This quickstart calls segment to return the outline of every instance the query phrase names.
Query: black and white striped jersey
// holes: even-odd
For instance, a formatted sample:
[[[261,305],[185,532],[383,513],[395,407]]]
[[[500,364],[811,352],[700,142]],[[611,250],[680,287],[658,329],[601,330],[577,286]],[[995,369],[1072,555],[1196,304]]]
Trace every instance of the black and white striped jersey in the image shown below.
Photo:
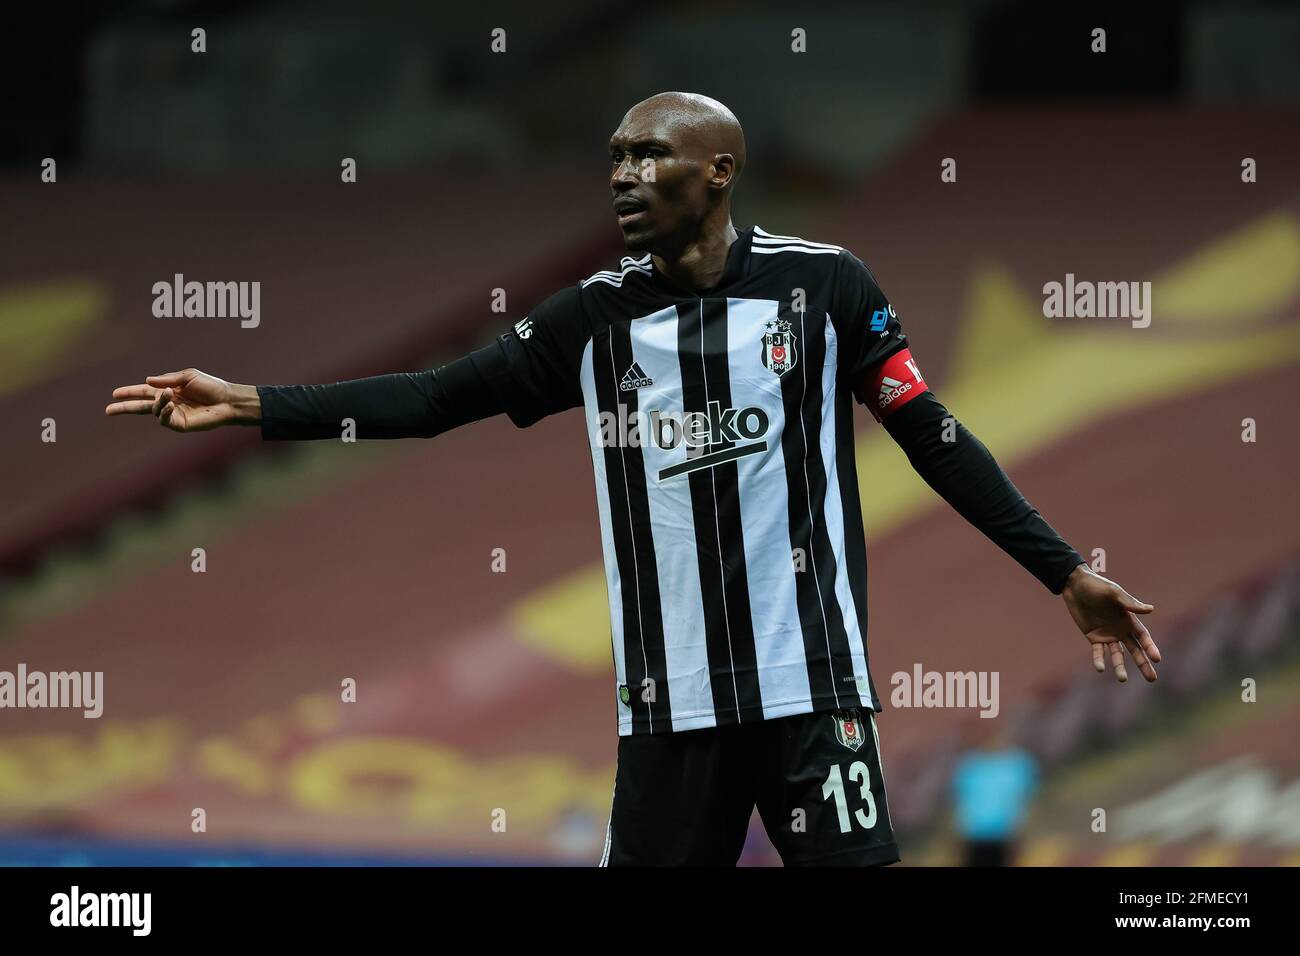
[[[583,407],[593,464],[610,608],[620,735],[688,730],[846,707],[880,708],[867,659],[867,563],[855,464],[852,406],[855,385],[871,372],[865,393],[874,413],[925,389],[906,348],[897,316],[863,262],[839,246],[770,234],[755,226],[738,234],[718,285],[702,297],[682,290],[655,269],[650,255],[624,258],[619,269],[599,273],[547,299],[499,340],[512,372],[503,395],[511,419],[522,428],[566,408]]]

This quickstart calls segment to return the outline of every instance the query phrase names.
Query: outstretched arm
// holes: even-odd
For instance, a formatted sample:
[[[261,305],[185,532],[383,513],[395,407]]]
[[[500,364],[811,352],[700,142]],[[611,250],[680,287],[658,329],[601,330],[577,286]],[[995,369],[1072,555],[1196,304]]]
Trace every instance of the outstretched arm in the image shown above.
[[[182,432],[207,430],[229,424],[260,425],[265,439],[308,440],[338,438],[346,418],[355,422],[357,438],[431,437],[451,429],[505,411],[505,406],[484,375],[493,373],[499,351],[490,346],[434,370],[377,376],[323,385],[255,386],[230,383],[192,368],[149,378],[142,384],[114,389],[115,402],[106,408],[106,414],[153,414],[163,427]]]
[[[897,313],[863,262],[845,250],[837,256],[832,313],[841,345],[841,378],[904,450],[917,473],[959,513],[1063,599],[1073,620],[1091,644],[1094,666],[1102,672],[1107,650],[1119,681],[1127,680],[1122,648],[1127,648],[1146,680],[1154,681],[1161,654],[1139,617],[1155,609],[1131,596],[1120,586],[1090,571],[1079,556],[1023,497],[980,441],[960,424],[930,392],[908,348]]]
[[[578,368],[589,333],[580,301],[578,286],[554,294],[491,344],[434,370],[371,377],[322,385],[235,385],[192,368],[146,379],[145,383],[116,388],[106,415],[152,414],[163,427],[179,432],[200,431],[233,424],[260,425],[264,439],[328,439],[341,437],[345,418],[355,422],[357,438],[431,437],[453,428],[504,412],[518,427],[526,427],[548,416],[583,404]]]
[[[385,375],[324,385],[290,386],[258,386],[263,437],[269,439],[311,439],[339,437],[342,422],[346,417],[355,421],[357,438],[383,439],[413,437],[429,438],[459,426],[503,412],[505,408],[487,382],[477,362],[491,361],[497,350],[489,349],[467,355],[435,370]]]
[[[1039,514],[1009,479],[983,443],[958,422],[916,376],[911,382],[918,392],[893,413],[881,416],[886,430],[904,450],[917,473],[961,515],[1016,560],[1052,592],[1061,595],[1073,620],[1091,644],[1094,668],[1104,672],[1107,651],[1118,681],[1128,680],[1122,648],[1127,648],[1145,679],[1154,682],[1161,653],[1138,615],[1148,614],[1155,608],[1136,599],[1119,585],[1091,571],[1080,556]],[[878,396],[880,383],[871,379],[869,397]],[[905,366],[893,376],[898,381],[912,371]]]
[[[1060,594],[1069,575],[1084,559],[1045,521],[1009,479],[983,443],[958,422],[931,392],[924,392],[882,421],[886,430],[907,455],[915,471],[962,516],[1018,562],[1054,594]]]

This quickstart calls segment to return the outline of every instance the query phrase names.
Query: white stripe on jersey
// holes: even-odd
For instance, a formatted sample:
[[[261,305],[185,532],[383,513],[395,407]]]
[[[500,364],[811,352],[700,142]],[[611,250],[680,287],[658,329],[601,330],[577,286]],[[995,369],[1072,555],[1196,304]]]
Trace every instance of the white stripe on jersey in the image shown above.
[[[813,498],[808,470],[808,459],[805,453],[802,467],[809,518],[814,532],[810,536],[808,560],[809,568],[813,573],[817,591],[825,638],[827,655],[827,663],[835,705],[839,707],[839,688],[836,681],[831,644],[831,632],[825,609],[825,602],[822,593],[819,568],[816,560],[815,531],[818,518],[812,511]],[[809,438],[807,434],[805,421],[801,415],[799,423],[804,449],[809,448]],[[798,320],[802,340],[806,343],[808,339],[806,329],[805,313],[799,313]],[[807,394],[808,385],[807,376],[807,361],[803,363],[803,395]],[[827,489],[828,496],[832,490]]]
[[[729,656],[731,660],[735,660],[731,615],[725,585],[725,557],[719,547],[718,554],[719,575],[724,584],[721,590],[724,624],[726,630]],[[705,337],[703,299],[700,299],[700,308],[698,312],[702,350],[699,358],[702,376],[703,391],[706,404],[714,400],[709,393],[704,347]],[[714,532],[718,540],[721,540],[721,510],[718,505],[717,494],[717,477],[714,469],[710,468],[708,474],[713,498]],[[731,672],[733,694],[735,699],[739,720],[740,697],[734,667]]]
[[[825,325],[825,343],[826,357],[823,373],[822,392],[823,396],[820,443],[826,486],[824,514],[825,525],[836,563],[835,592],[843,619],[853,667],[853,676],[861,677],[857,690],[864,701],[869,701],[869,691],[865,645],[859,624],[856,606],[849,586],[843,508],[839,487],[836,450],[836,393],[837,342],[833,323],[828,315]]]
[[[756,244],[751,249],[752,253],[768,255],[784,252],[792,252],[808,254],[838,255],[840,250],[833,248],[818,248],[792,244],[772,246],[760,246]]]
[[[681,462],[681,449],[660,449],[646,434],[641,443],[660,593],[671,598],[661,601],[666,664],[674,730],[716,726],[707,645],[698,548],[693,527],[683,535],[682,521],[690,523],[693,513],[690,483],[685,475],[659,482],[658,473]],[[637,390],[638,409],[647,412],[652,409],[679,410],[682,392],[681,368],[678,356],[679,315],[675,306],[634,322],[631,328],[632,355],[654,383]]]
[[[593,282],[604,282],[616,287],[620,287],[624,278],[631,274],[638,273],[651,276],[652,270],[647,263],[625,259],[623,261],[624,267],[619,273],[611,270],[603,270],[584,280],[581,284],[584,288]]]
[[[769,254],[780,251],[794,251],[815,254],[833,253],[837,254],[844,249],[837,245],[806,240],[799,237],[772,235],[755,226],[751,249],[752,253]]]
[[[581,368],[581,381],[585,404],[585,418],[593,463],[600,530],[609,604],[616,686],[624,682],[627,671],[625,657],[622,587],[613,536],[604,448],[602,446],[592,360],[593,340],[586,343]]]
[[[816,246],[840,249],[843,247],[832,244],[803,239],[802,237],[780,235],[769,233],[755,225],[753,241],[760,243],[768,243],[776,241],[798,242]]]
[[[790,541],[789,492],[782,444],[778,436],[763,454],[750,456],[737,462],[741,520],[745,549],[745,561],[764,720],[788,714],[791,702],[809,700],[811,692],[798,607],[795,572]],[[777,301],[729,299],[727,320],[729,373],[733,406],[759,405],[770,418],[769,435],[780,436],[786,425],[780,377],[754,361],[754,352],[763,338],[766,323],[779,319]]]

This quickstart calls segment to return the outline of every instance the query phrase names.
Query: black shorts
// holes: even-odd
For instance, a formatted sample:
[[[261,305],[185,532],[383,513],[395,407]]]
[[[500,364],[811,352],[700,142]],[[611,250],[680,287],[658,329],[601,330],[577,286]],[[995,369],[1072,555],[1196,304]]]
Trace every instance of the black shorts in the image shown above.
[[[620,736],[615,789],[602,866],[639,866],[735,865],[740,857],[753,809],[757,806],[767,834],[786,865],[883,865],[900,860],[889,817],[873,712],[850,710],[801,715],[727,727],[664,734]]]

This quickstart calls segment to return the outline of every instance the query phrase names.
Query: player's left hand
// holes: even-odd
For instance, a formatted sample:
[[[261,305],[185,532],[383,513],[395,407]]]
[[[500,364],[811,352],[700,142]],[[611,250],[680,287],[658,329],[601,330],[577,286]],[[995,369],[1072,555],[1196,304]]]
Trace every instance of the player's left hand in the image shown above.
[[[1119,585],[1094,572],[1085,565],[1078,565],[1070,575],[1062,592],[1062,596],[1075,623],[1091,643],[1094,668],[1099,672],[1105,671],[1105,654],[1109,653],[1116,677],[1121,682],[1127,681],[1124,654],[1124,648],[1131,654],[1144,678],[1149,682],[1155,681],[1157,676],[1154,664],[1161,661],[1161,654],[1151,635],[1138,616],[1151,613],[1155,607],[1135,598]]]

